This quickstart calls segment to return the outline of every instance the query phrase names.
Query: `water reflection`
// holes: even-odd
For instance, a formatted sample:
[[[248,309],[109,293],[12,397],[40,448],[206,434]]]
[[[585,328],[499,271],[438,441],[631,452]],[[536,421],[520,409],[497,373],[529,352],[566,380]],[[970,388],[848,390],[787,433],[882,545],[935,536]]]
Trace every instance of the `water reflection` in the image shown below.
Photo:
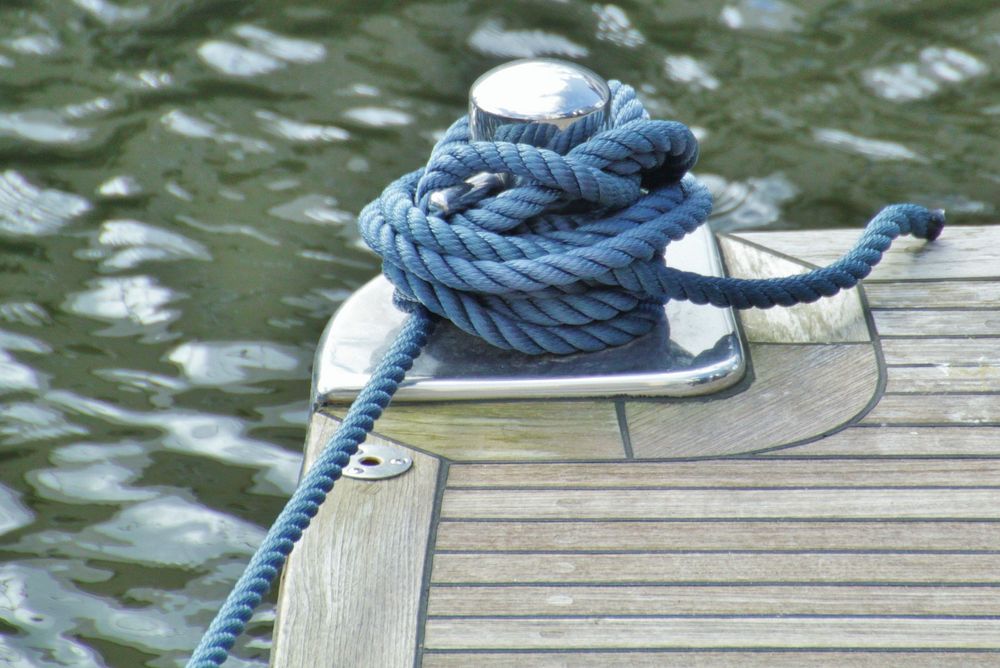
[[[851,225],[887,202],[912,199],[949,208],[953,223],[996,223],[1000,141],[996,133],[997,7],[978,2],[934,15],[931,41],[914,26],[927,26],[924,7],[903,3],[808,4],[781,0],[605,3],[366,3],[149,0],[0,1],[0,261],[4,290],[0,306],[0,511],[0,665],[180,666],[297,477],[308,402],[309,355],[329,314],[377,270],[377,260],[359,248],[352,218],[388,180],[421,164],[433,140],[464,108],[467,85],[480,73],[507,58],[545,55],[569,58],[637,87],[652,113],[692,124],[703,143],[699,172],[716,194],[716,229]],[[265,607],[232,666],[265,666],[271,611]]]
[[[54,233],[74,219],[90,209],[90,203],[82,197],[55,189],[38,187],[29,182],[24,176],[13,170],[8,170],[0,174],[0,231],[8,234],[38,236]],[[0,133],[3,129],[4,117],[0,114]]]

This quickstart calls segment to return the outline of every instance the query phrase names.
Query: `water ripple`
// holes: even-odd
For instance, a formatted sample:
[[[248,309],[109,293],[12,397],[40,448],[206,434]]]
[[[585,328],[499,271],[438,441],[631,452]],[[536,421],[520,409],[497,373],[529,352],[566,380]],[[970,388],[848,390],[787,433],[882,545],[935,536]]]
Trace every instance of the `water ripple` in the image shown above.
[[[20,54],[36,56],[44,56],[51,55],[58,52],[62,48],[62,44],[55,35],[45,34],[32,34],[6,40],[3,43],[7,48]]]
[[[86,199],[76,195],[53,189],[43,189],[33,185],[17,172],[12,170],[8,170],[0,174],[0,232],[14,235],[39,236],[55,233],[75,218],[89,210],[91,205]],[[0,117],[0,129],[2,129],[2,117]]]
[[[579,58],[586,57],[590,53],[587,48],[564,37],[540,30],[507,30],[501,21],[493,19],[484,22],[468,37],[467,42],[470,47],[484,55],[513,58],[526,58],[546,55]]]
[[[74,4],[87,12],[106,25],[113,25],[125,23],[134,23],[142,21],[150,16],[150,8],[146,6],[132,7],[124,7],[105,0],[71,0]]]
[[[127,175],[119,175],[108,179],[101,183],[97,190],[98,194],[107,199],[123,199],[135,197],[142,194],[143,190],[141,186],[135,178]]]
[[[869,138],[856,135],[834,128],[815,128],[812,135],[817,141],[861,155],[876,160],[895,160],[924,161],[924,158],[904,145],[894,142]]]
[[[23,527],[31,523],[33,516],[31,512],[22,504],[17,494],[0,483],[0,536]]]
[[[265,129],[269,132],[290,141],[307,143],[344,141],[350,138],[348,131],[333,125],[323,125],[292,120],[266,110],[257,110],[254,115],[263,122]]]
[[[673,81],[687,85],[693,89],[715,90],[719,88],[719,80],[711,74],[707,66],[689,55],[669,55],[664,58],[664,70],[667,77]]]
[[[99,278],[87,282],[90,289],[81,292],[69,293],[63,307],[66,311],[87,317],[112,323],[111,327],[97,333],[103,336],[116,337],[141,336],[142,342],[153,342],[165,339],[165,327],[179,316],[179,311],[163,308],[181,296],[168,288],[161,286],[154,277],[144,275]]]
[[[326,51],[324,46],[316,42],[303,39],[286,37],[254,25],[245,24],[236,27],[233,31],[236,35],[244,39],[256,48],[283,61],[303,64],[320,62],[326,57]]]
[[[329,196],[317,194],[309,194],[269,209],[268,213],[281,219],[301,223],[346,225],[354,222],[355,216],[349,212],[336,208],[337,202],[336,198]]]
[[[938,93],[946,86],[955,85],[977,77],[983,76],[989,72],[989,66],[971,54],[954,48],[926,47],[921,51],[917,62],[906,62],[893,65],[874,67],[867,70],[862,74],[863,83],[878,96],[893,101],[906,101],[926,98]]]
[[[221,341],[217,342],[186,342],[169,352],[166,359],[179,366],[190,383],[200,386],[215,386],[240,385],[271,380],[303,378],[310,362],[310,355],[298,348],[261,341]]]
[[[358,123],[372,127],[388,127],[408,125],[413,122],[413,117],[409,114],[399,110],[383,107],[366,106],[350,109],[344,112],[343,116]]]
[[[0,405],[0,438],[4,444],[13,445],[31,442],[44,442],[67,436],[87,434],[86,429],[67,420],[64,414],[49,405],[31,402],[16,402]]]
[[[779,172],[763,177],[754,177],[745,181],[729,181],[720,176],[712,174],[698,174],[700,178],[710,190],[714,198],[713,210],[710,222],[713,230],[719,232],[750,228],[759,228],[775,223],[781,219],[783,205],[792,200],[799,194],[799,189],[787,176]]]
[[[47,400],[70,411],[97,418],[113,424],[153,429],[164,432],[159,444],[166,449],[202,456],[236,466],[256,468],[254,491],[258,493],[288,495],[294,489],[301,464],[301,455],[289,452],[273,444],[248,438],[245,434],[247,427],[244,421],[236,418],[182,409],[156,410],[148,412],[128,410],[118,406],[65,391],[52,391],[45,396]]]
[[[146,261],[211,260],[211,255],[205,246],[183,235],[137,221],[129,220],[110,220],[102,224],[96,240],[98,246],[90,250],[88,257],[101,259],[101,269],[116,271],[131,269]]]
[[[284,61],[246,47],[226,41],[212,40],[204,43],[199,47],[197,52],[200,58],[210,67],[223,74],[238,77],[252,77],[273,72],[286,66]]]
[[[627,48],[636,48],[646,43],[646,38],[640,31],[636,29],[623,9],[617,5],[609,4],[605,5],[595,4],[591,7],[598,20],[596,37],[600,40],[609,42]]]
[[[735,30],[749,30],[779,32],[794,32],[802,30],[805,13],[802,9],[782,0],[742,0],[736,4],[724,7],[720,15],[720,19],[724,25]]]

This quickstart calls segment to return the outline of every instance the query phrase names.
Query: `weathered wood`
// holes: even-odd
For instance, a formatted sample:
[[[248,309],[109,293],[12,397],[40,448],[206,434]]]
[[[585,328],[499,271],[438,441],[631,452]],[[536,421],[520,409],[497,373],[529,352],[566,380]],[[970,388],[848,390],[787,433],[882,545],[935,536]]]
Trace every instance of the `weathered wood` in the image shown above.
[[[890,549],[900,551],[1000,551],[1000,524],[990,521],[834,521],[805,522],[776,520],[762,521],[577,521],[569,520],[541,523],[534,521],[501,520],[495,521],[446,521],[438,524],[437,549],[444,551],[500,552],[505,551],[654,551],[785,550],[828,551],[832,550],[873,551]]]
[[[903,424],[974,425],[988,423],[1000,423],[1000,394],[970,395],[957,395],[935,394],[923,395],[913,394],[885,395],[870,413],[863,418],[861,424],[876,425]]]
[[[793,586],[683,586],[554,586],[520,585],[514,586],[433,586],[429,592],[428,616],[531,616],[535,617],[584,616],[640,616],[721,615],[755,616],[776,615],[927,616],[997,616],[1000,612],[1000,591],[995,587],[951,587],[945,597],[936,586],[843,586],[839,587]]]
[[[432,582],[440,584],[546,584],[565,583],[588,584],[738,584],[742,583],[857,584],[879,583],[896,584],[950,584],[997,583],[1000,555],[995,553],[821,553],[773,552],[597,553],[438,553],[434,560]]]
[[[809,444],[759,456],[839,457],[1000,457],[1000,427],[982,426],[951,427],[947,426],[912,426],[900,427],[876,425],[845,430]]]
[[[983,281],[937,281],[932,283],[920,282],[874,282],[865,284],[865,293],[871,308],[973,308],[977,309],[1000,308],[1000,281],[981,280]]]
[[[997,364],[1000,359],[1000,338],[973,338],[945,339],[929,337],[930,338],[890,338],[881,340],[881,344],[886,364],[891,365],[944,365],[977,367],[986,364]]]
[[[577,619],[430,618],[426,625],[426,646],[437,649],[458,649],[484,647],[489,649],[674,648],[702,647],[707,648],[774,648],[778,647],[799,648],[945,648],[962,649],[972,647],[1000,648],[1000,619],[899,618],[754,618],[597,618]]]
[[[943,394],[954,393],[1000,393],[1000,361],[996,364],[986,364],[979,366],[958,366],[944,365],[922,366],[893,366],[888,369],[886,390],[888,394],[929,393]]]
[[[534,668],[810,668],[815,666],[846,668],[872,667],[885,668],[978,668],[996,666],[1000,661],[999,653],[958,651],[937,652],[925,651],[916,652],[830,651],[683,651],[601,651],[579,652],[570,650],[557,652],[443,653],[428,653],[424,655],[423,668],[523,668],[528,665]]]
[[[882,336],[901,336],[912,337],[923,336],[942,337],[997,336],[1000,332],[1000,310],[992,309],[960,310],[906,309],[896,310],[874,310],[873,315],[878,333]]]
[[[426,404],[412,403],[392,405],[376,425],[377,432],[407,445],[456,461],[495,460],[619,459],[626,456],[614,404],[610,401],[540,401],[518,402],[466,402]]]
[[[984,480],[995,480],[1000,486],[1000,461],[970,461],[956,460],[934,461],[828,461],[723,459],[706,461],[644,462],[624,462],[604,464],[564,463],[553,464],[453,465],[449,470],[447,484],[449,488],[537,488],[565,488],[618,489],[647,487],[670,488],[753,488],[945,486],[953,487],[982,485]]]
[[[755,379],[748,389],[729,398],[667,402],[626,401],[626,414],[633,452],[637,458],[693,456],[714,456],[749,452],[818,436],[837,429],[854,418],[865,409],[877,390],[879,373],[873,348],[870,344],[802,345],[759,344],[750,347]]]
[[[737,489],[647,490],[451,490],[443,498],[442,516],[446,518],[510,519],[629,519],[742,518],[879,519],[883,518],[1000,519],[1000,488],[988,489],[955,488],[879,489],[856,488],[846,491],[839,489],[787,489],[741,490]],[[995,485],[997,481],[984,479],[983,484]]]
[[[878,361],[856,290],[809,307],[745,314],[754,382],[720,397],[691,400],[626,400],[624,422],[636,460],[628,459],[613,401],[504,402],[394,406],[376,428],[393,438],[452,460],[437,522],[422,650],[415,656],[417,599],[368,584],[369,600],[349,606],[351,640],[338,640],[315,621],[304,635],[289,637],[286,625],[310,625],[303,611],[287,613],[301,594],[282,592],[275,657],[299,651],[305,665],[415,665],[427,667],[760,666],[1000,666],[1000,571],[1000,228],[949,228],[936,244],[901,238],[864,286],[884,357],[885,395],[880,397]],[[733,275],[769,275],[826,263],[854,243],[859,231],[732,234],[720,242]],[[354,538],[320,532],[328,581],[315,579],[300,562],[297,588],[314,597],[308,615],[320,618],[365,590],[365,569],[347,569],[361,536],[382,535],[362,520],[348,528]],[[390,504],[398,532],[426,541],[430,515],[413,519],[409,491]],[[387,629],[404,627],[408,650],[396,664],[374,653]],[[398,569],[398,547],[388,538],[380,571]],[[804,444],[740,458],[690,460],[784,446],[805,440]],[[340,532],[348,512],[339,509],[334,523]],[[353,635],[368,627],[378,634],[359,640]],[[432,482],[424,483],[418,496],[434,493]],[[336,651],[359,653],[335,661]]]
[[[858,291],[849,289],[821,302],[797,305],[789,308],[759,309],[746,310],[740,313],[740,320],[747,339],[752,342],[789,343],[819,343],[868,342],[870,337]],[[810,267],[786,257],[777,256],[763,247],[752,245],[734,237],[720,236],[719,241],[729,275],[736,277],[762,278],[781,277],[806,272]]]
[[[933,243],[911,237],[900,237],[866,280],[866,284],[876,281],[887,281],[941,279],[997,279],[1000,273],[1000,226],[963,226],[946,228],[941,237]],[[857,240],[862,231],[842,229],[786,232],[737,233],[730,236],[752,242],[813,265],[826,265],[841,257]]]
[[[416,652],[421,590],[439,467],[437,459],[414,452],[414,468],[399,477],[378,481],[340,480],[289,557],[280,590],[272,663],[273,668],[313,668],[318,665],[385,668],[412,667]],[[307,467],[336,430],[337,422],[317,413],[311,423],[306,452]]]

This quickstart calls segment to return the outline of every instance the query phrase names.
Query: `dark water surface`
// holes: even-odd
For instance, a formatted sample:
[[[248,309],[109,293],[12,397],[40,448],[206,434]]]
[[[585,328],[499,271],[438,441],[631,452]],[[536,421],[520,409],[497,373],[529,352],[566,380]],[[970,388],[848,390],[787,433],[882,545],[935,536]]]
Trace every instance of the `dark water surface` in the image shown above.
[[[719,195],[717,229],[859,226],[884,203],[907,200],[948,208],[952,225],[996,222],[1000,186],[1000,6],[993,0],[904,1],[658,0],[611,5],[576,2],[384,2],[201,0],[0,0],[0,666],[180,666],[296,481],[306,417],[310,359],[325,320],[347,294],[377,272],[377,260],[360,247],[353,217],[388,180],[419,165],[436,135],[463,111],[466,87],[481,71],[510,58],[543,55],[567,57],[636,86],[654,115],[686,121],[703,141],[699,172]],[[273,607],[265,604],[231,666],[266,666]]]

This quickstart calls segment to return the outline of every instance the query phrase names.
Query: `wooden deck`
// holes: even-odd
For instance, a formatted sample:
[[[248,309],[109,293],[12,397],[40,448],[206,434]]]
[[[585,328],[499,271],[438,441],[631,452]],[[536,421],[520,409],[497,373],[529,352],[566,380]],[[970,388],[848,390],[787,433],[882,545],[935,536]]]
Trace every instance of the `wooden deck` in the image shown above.
[[[292,556],[283,580],[272,662],[276,668],[339,666],[454,668],[644,666],[1000,666],[1000,227],[950,227],[935,244],[901,239],[861,289],[815,305],[741,313],[753,372],[745,383],[714,398],[394,405],[377,425],[381,437],[412,447],[416,462],[409,474],[381,482],[341,481]],[[858,231],[732,234],[719,240],[731,275],[766,276],[829,262],[854,242]],[[307,447],[308,460],[337,426],[334,412],[314,415]]]

